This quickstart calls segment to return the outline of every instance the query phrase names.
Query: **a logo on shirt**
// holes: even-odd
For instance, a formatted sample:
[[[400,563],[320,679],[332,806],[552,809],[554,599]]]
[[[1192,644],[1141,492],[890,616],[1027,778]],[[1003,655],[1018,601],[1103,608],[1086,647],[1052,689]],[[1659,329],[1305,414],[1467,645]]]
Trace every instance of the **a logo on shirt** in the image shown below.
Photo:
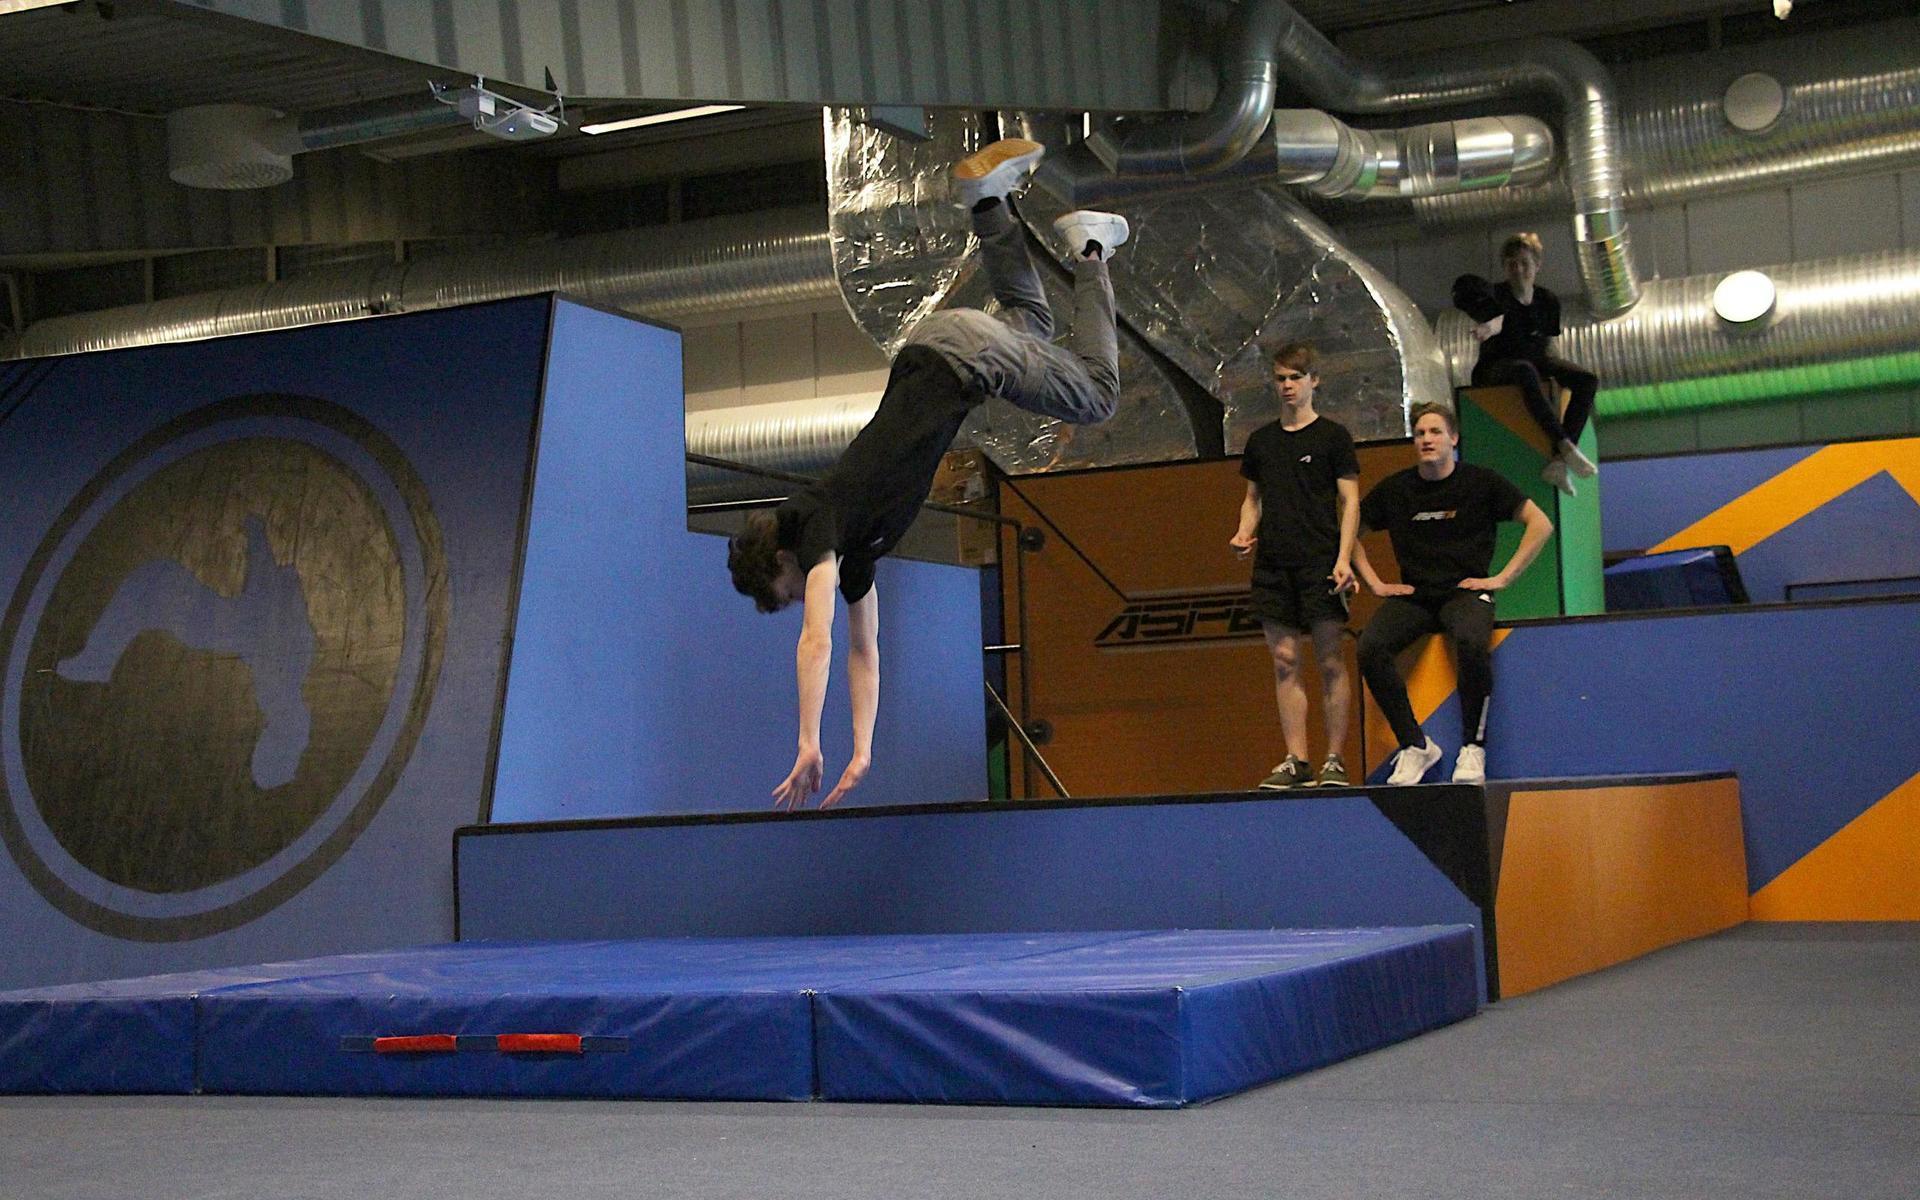
[[[1094,639],[1097,650],[1171,648],[1231,641],[1260,640],[1263,636],[1258,618],[1253,613],[1251,592],[1245,589],[1216,589],[1161,594],[1149,597],[1127,596],[1127,605]]]
[[[1299,461],[1302,463],[1311,463],[1312,459],[1312,455],[1310,453],[1300,457]]]
[[[1409,519],[1413,521],[1430,521],[1453,520],[1457,515],[1457,510],[1429,510],[1414,513]]]

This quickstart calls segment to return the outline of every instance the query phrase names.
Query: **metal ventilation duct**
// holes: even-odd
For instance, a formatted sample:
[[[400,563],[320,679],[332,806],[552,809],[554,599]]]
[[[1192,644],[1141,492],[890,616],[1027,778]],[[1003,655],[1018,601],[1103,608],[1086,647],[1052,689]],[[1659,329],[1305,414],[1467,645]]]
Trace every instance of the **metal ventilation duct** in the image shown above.
[[[424,92],[289,116],[268,108],[242,104],[206,104],[177,109],[167,115],[169,177],[179,184],[203,189],[238,190],[274,186],[292,179],[292,156],[303,152],[364,143],[465,124],[467,120],[457,109]]]
[[[10,356],[30,357],[214,337],[550,291],[556,291],[657,318],[670,319],[802,301],[815,302],[837,295],[827,237],[819,213],[802,208],[507,248],[460,252],[406,264],[360,264],[313,272],[280,281],[41,321],[26,329]]]
[[[1316,105],[1336,112],[1375,114],[1485,102],[1531,94],[1551,98],[1562,115],[1578,265],[1591,307],[1605,316],[1627,311],[1639,298],[1618,167],[1619,123],[1610,76],[1591,54],[1569,41],[1533,38],[1395,60],[1379,68],[1357,63],[1339,50],[1283,0],[1248,0],[1237,10],[1222,61],[1220,93],[1207,113],[1183,120],[1151,123],[1128,131],[1104,130],[1089,143],[1093,155],[1114,174],[1188,174],[1228,167],[1246,156],[1271,114],[1277,78],[1293,83]],[[1097,187],[1084,161],[1061,160],[1069,195],[1080,182]]]
[[[1920,164],[1920,21],[1903,21],[1722,53],[1701,69],[1642,68],[1622,80],[1622,193],[1628,206],[1642,207],[1750,188]],[[1569,198],[1564,183],[1418,200],[1413,209],[1423,225],[1499,220],[1564,207]]]
[[[1726,273],[1648,281],[1644,300],[1630,315],[1605,321],[1569,321],[1559,343],[1560,352],[1594,371],[1602,379],[1602,410],[1615,415],[1703,408],[1767,397],[1920,381],[1920,339],[1911,316],[1920,306],[1920,250],[1855,256],[1761,268],[1774,284],[1774,303],[1751,321],[1730,321],[1716,312],[1715,293]],[[1448,309],[1437,322],[1455,382],[1465,383],[1477,353],[1465,315]]]
[[[1558,167],[1552,130],[1536,118],[1521,116],[1473,118],[1420,125],[1402,129],[1357,129],[1319,110],[1275,110],[1272,125],[1277,174],[1282,183],[1299,186],[1316,196],[1409,199],[1544,181]]]

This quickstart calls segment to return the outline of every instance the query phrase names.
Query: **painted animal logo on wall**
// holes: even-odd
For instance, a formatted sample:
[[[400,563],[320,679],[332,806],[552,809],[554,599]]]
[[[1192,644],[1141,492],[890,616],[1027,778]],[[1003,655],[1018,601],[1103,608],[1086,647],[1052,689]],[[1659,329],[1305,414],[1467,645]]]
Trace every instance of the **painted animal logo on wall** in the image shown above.
[[[180,941],[240,925],[279,905],[332,865],[375,816],[413,750],[438,677],[450,604],[440,534],[423,486],[393,443],[359,416],[311,397],[259,396],[228,399],[182,416],[116,456],[70,503],[39,544],[0,626],[0,835],[28,878],[63,913],[102,932],[139,940]]]

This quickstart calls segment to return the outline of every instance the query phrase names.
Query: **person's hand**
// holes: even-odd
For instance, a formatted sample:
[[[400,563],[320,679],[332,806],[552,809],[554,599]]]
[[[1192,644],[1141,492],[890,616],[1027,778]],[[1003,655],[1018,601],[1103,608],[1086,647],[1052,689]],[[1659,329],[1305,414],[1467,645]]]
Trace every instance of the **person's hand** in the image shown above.
[[[1414,594],[1415,589],[1410,585],[1402,583],[1389,583],[1383,582],[1378,585],[1370,588],[1374,595],[1381,598],[1408,596]]]
[[[1471,330],[1472,337],[1478,342],[1484,342],[1501,331],[1504,323],[1504,313],[1487,321],[1474,325]]]
[[[870,758],[855,756],[848,764],[835,787],[820,803],[820,807],[824,809],[834,806],[850,791],[862,782],[870,766]]]
[[[1236,531],[1229,543],[1237,558],[1245,559],[1252,554],[1257,544],[1258,539],[1256,535],[1247,534]]]
[[[799,808],[820,788],[823,777],[823,758],[818,748],[803,748],[798,752],[791,773],[772,792],[776,807],[790,810]]]
[[[1333,584],[1332,591],[1336,596],[1356,591],[1358,585],[1356,576],[1349,564],[1342,562],[1336,562],[1330,575]]]
[[[1476,592],[1493,592],[1501,590],[1507,585],[1507,581],[1496,576],[1489,578],[1470,578],[1461,580],[1456,586],[1461,590]]]

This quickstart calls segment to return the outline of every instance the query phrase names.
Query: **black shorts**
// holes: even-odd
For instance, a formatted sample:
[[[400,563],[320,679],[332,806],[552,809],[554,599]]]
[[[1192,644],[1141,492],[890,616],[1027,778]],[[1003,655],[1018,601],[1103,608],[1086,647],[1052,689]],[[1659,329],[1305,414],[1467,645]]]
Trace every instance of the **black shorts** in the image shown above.
[[[1313,627],[1327,620],[1344,625],[1349,617],[1349,595],[1334,593],[1331,577],[1332,563],[1309,567],[1276,567],[1256,565],[1252,582],[1252,612],[1260,621],[1277,625],[1299,633],[1310,633]]]

